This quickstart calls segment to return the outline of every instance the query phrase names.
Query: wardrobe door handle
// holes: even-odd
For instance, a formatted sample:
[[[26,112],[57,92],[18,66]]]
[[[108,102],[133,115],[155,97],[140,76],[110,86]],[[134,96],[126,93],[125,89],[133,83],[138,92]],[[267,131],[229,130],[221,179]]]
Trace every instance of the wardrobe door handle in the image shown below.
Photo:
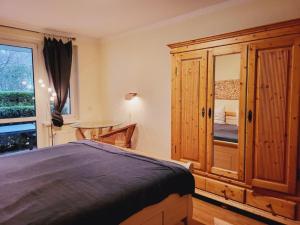
[[[201,112],[203,119],[205,116],[205,108],[203,106],[202,110],[202,114]]]
[[[209,108],[208,113],[208,117],[211,118],[212,111],[211,108]]]
[[[249,110],[248,113],[248,120],[251,124],[253,118],[253,114],[251,110]]]

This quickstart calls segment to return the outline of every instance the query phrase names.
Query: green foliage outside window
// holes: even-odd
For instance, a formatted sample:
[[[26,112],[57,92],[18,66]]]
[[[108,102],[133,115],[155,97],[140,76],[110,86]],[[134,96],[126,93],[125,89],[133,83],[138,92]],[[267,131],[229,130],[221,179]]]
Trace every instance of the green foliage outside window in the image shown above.
[[[32,92],[10,92],[6,91],[4,92],[0,92],[0,119],[9,118],[31,117],[35,116],[35,106],[34,93]]]

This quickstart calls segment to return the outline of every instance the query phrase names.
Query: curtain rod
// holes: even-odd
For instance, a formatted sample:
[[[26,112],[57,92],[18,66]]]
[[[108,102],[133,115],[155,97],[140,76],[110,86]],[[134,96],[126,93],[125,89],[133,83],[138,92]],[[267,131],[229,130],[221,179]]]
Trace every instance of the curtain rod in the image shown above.
[[[77,39],[74,37],[69,37],[61,35],[54,34],[50,33],[43,32],[27,29],[17,27],[4,25],[0,25],[2,27],[16,29],[29,32],[40,34],[45,35],[58,37],[63,38],[70,39],[74,41]]]

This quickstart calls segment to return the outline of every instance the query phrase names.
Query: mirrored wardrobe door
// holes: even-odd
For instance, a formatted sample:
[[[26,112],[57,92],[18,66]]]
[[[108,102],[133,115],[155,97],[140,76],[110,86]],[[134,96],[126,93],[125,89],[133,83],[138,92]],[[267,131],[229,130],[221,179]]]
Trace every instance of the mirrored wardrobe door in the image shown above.
[[[245,107],[246,85],[247,57],[247,46],[243,45],[230,45],[232,46],[221,47],[212,49],[209,53],[208,78],[208,138],[208,171],[211,173],[239,180],[244,180],[244,153],[245,123]]]

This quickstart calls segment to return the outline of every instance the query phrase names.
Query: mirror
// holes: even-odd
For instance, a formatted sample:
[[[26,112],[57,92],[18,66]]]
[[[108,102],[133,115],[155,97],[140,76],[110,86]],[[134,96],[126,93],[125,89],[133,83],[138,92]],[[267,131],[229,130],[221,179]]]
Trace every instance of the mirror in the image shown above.
[[[233,171],[238,171],[238,159],[239,151],[238,153],[239,131],[239,110],[240,88],[241,55],[240,53],[233,54],[214,56],[214,97],[213,144],[213,166],[223,169]]]

